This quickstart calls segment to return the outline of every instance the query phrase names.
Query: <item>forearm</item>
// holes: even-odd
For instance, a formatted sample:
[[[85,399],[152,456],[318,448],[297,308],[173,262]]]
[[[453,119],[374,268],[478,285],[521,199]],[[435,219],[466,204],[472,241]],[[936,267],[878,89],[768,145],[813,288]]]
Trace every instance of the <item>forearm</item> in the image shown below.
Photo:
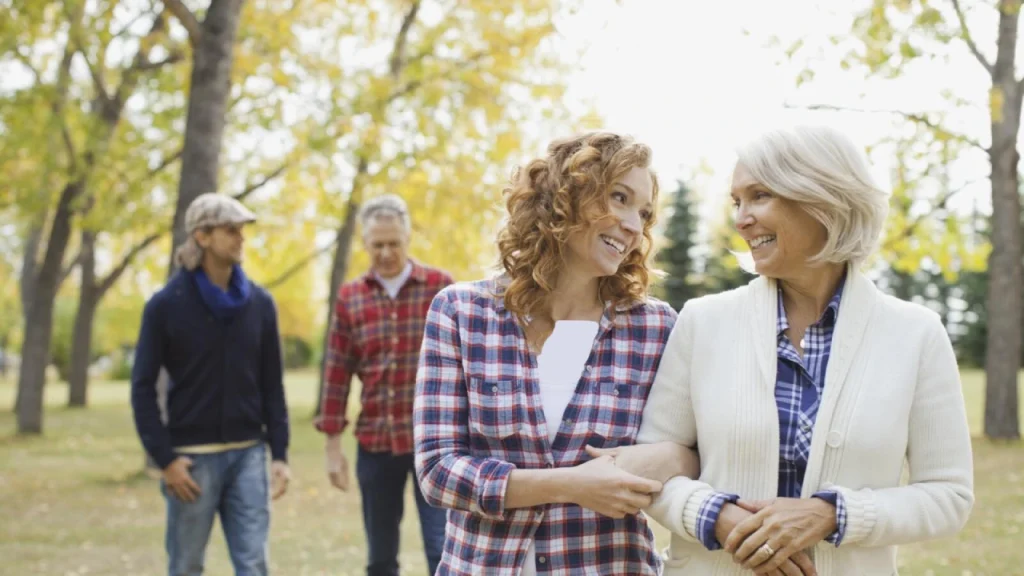
[[[141,441],[147,452],[161,468],[166,468],[176,457],[171,445],[170,435],[162,420],[158,401],[157,382],[161,374],[163,362],[163,343],[157,306],[151,301],[144,310],[142,324],[136,348],[131,377],[131,400],[135,425]]]
[[[569,494],[572,484],[567,469],[548,469],[526,470],[515,469],[510,473],[505,496],[505,509],[526,508],[554,503],[565,503],[569,501]]]
[[[325,376],[324,388],[321,400],[321,408],[314,420],[314,427],[328,436],[339,435],[344,431],[348,423],[346,416],[348,399],[350,391],[351,374],[347,372],[342,374],[337,371],[329,371]]]
[[[668,441],[660,443],[666,457],[655,460],[653,464],[649,479],[664,483],[675,477],[683,477],[693,479],[700,477],[700,463],[699,458],[695,450],[674,442]]]
[[[160,417],[155,383],[156,379],[133,379],[131,396],[133,409],[133,416],[137,432],[146,451],[161,469],[165,468],[175,459],[176,455],[171,446],[170,436]]]
[[[287,461],[287,453],[290,440],[290,428],[286,398],[282,379],[278,374],[277,378],[272,376],[266,390],[264,421],[268,436],[272,459],[278,461]]]
[[[846,508],[846,529],[841,545],[881,546],[906,544],[929,539],[951,536],[957,533],[966,522],[973,504],[973,493],[968,485],[952,482],[929,482],[891,488],[853,490],[837,486],[830,487],[842,494]]]

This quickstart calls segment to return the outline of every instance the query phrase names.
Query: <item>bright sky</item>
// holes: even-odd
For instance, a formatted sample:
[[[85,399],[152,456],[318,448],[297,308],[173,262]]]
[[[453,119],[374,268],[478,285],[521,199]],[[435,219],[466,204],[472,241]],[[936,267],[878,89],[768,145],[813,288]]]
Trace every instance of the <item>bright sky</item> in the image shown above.
[[[835,62],[833,73],[797,90],[794,80],[803,66],[784,63],[781,48],[767,47],[768,39],[775,34],[786,45],[801,37],[812,43],[826,43],[829,35],[849,36],[852,14],[863,6],[864,1],[838,2],[831,0],[733,0],[718,2],[691,0],[630,0],[617,7],[614,2],[588,2],[587,9],[562,28],[567,40],[591,46],[569,86],[573,94],[592,96],[609,129],[624,131],[651,145],[664,188],[674,189],[674,178],[684,177],[704,161],[715,171],[711,179],[697,189],[720,200],[725,193],[735,147],[745,138],[772,124],[799,122],[827,122],[844,130],[858,143],[868,145],[891,133],[893,116],[885,114],[839,113],[786,109],[785,103],[823,103],[872,109],[941,110],[945,103],[937,94],[953,80],[979,86],[967,97],[984,103],[987,89],[982,69],[963,46],[950,46],[951,62],[921,70],[915,86],[902,85],[897,89],[865,83],[853,74],[839,70],[839,61],[826,54],[824,62]],[[986,30],[992,29],[981,11],[969,17],[976,40],[987,50]],[[888,189],[890,167],[883,156],[874,159],[876,178]],[[988,166],[975,160],[961,170],[966,181],[986,172]],[[973,134],[984,141],[987,123],[971,122],[982,131]],[[984,196],[985,188],[980,188],[970,196]]]

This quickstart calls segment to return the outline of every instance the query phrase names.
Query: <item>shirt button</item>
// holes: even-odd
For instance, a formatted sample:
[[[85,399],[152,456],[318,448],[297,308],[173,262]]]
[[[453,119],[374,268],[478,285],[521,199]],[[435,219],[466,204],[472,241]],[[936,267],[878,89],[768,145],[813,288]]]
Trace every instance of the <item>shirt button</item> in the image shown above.
[[[567,419],[563,420],[563,425],[568,426],[572,426],[573,424],[573,423],[570,419]]]
[[[492,393],[497,393],[499,390],[498,386],[496,385],[491,388]]]
[[[391,319],[396,320],[398,319],[398,314],[396,313],[392,313],[391,315]]]
[[[805,424],[801,426],[801,430],[805,432],[807,432],[811,430],[811,426],[807,424]]]
[[[592,370],[592,365],[587,364],[585,368],[586,371],[589,372]]]
[[[397,345],[399,341],[400,340],[396,337],[395,337],[391,339],[392,344],[393,344]]]
[[[545,564],[546,562],[546,557],[544,556],[539,556],[538,558],[538,562],[542,564]]]
[[[390,365],[390,369],[392,370],[396,370],[397,366],[398,365],[394,362],[393,361]]]
[[[388,391],[388,395],[390,398],[394,398],[396,393],[395,392],[393,389]]]
[[[841,433],[837,430],[831,430],[826,439],[826,444],[833,448],[838,448],[842,443],[843,438]]]

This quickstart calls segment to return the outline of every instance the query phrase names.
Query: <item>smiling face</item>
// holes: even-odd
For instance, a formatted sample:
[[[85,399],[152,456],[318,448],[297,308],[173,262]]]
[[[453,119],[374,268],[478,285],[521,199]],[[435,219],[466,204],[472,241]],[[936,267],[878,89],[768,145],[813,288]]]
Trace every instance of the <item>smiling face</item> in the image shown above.
[[[586,227],[571,234],[567,241],[566,266],[578,274],[595,277],[614,276],[629,253],[642,247],[644,228],[651,219],[653,212],[653,182],[649,169],[634,167],[619,180],[612,185],[608,192],[608,215],[591,223]]]
[[[731,195],[735,213],[735,227],[750,248],[756,271],[760,275],[781,279],[797,277],[807,270],[809,260],[822,251],[828,241],[825,227],[808,213],[796,202],[780,197],[755,180],[743,164],[737,164],[733,174]]]

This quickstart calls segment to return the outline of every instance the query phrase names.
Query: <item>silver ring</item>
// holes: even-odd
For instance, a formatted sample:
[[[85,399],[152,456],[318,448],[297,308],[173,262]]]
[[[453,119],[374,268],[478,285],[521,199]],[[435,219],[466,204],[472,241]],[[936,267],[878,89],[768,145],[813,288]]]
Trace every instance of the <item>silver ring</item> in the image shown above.
[[[759,551],[766,553],[766,558],[771,558],[776,554],[775,550],[769,545],[766,543],[760,547]]]

